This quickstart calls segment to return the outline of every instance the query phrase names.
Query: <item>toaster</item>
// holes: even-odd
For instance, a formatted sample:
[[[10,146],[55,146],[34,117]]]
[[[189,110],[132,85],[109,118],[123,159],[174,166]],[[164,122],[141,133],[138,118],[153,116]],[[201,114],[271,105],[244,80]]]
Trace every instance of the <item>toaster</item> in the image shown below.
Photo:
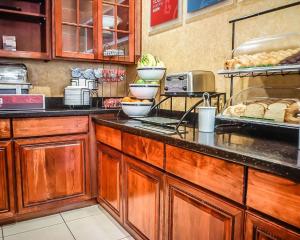
[[[196,71],[191,71],[179,73],[169,74],[166,76],[165,81],[164,88],[165,94],[170,95],[183,94],[191,95],[196,93],[211,92],[215,92],[215,76],[213,72],[209,71],[195,70]]]

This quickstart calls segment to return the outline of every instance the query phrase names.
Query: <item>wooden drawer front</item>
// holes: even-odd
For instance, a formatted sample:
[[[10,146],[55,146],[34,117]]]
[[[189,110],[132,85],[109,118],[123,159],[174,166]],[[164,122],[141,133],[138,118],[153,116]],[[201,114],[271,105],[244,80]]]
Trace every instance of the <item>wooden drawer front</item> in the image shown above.
[[[300,240],[300,234],[294,232],[280,226],[274,223],[262,218],[250,213],[247,213],[246,216],[245,240]]]
[[[98,125],[96,127],[96,137],[97,141],[101,142],[105,144],[113,147],[119,150],[121,150],[121,131],[116,129],[104,126]]]
[[[0,119],[0,139],[10,138],[10,123],[9,119]]]
[[[167,171],[198,185],[224,196],[237,202],[241,203],[243,202],[244,170],[243,166],[231,163],[218,159],[169,145],[166,145],[166,169]]]
[[[248,180],[248,184],[247,205],[250,207],[266,214],[300,228],[300,183],[296,183],[292,181],[283,178],[259,171],[251,169],[249,169]]]
[[[13,134],[15,138],[25,137],[46,136],[58,135],[67,134],[84,133],[88,132],[88,116],[83,116],[75,117],[59,117],[37,118],[29,118],[13,119]]]
[[[127,133],[123,133],[122,145],[122,149],[124,153],[126,153],[137,158],[153,165],[160,168],[163,168],[164,154],[164,144],[161,142],[157,141],[147,138]]]

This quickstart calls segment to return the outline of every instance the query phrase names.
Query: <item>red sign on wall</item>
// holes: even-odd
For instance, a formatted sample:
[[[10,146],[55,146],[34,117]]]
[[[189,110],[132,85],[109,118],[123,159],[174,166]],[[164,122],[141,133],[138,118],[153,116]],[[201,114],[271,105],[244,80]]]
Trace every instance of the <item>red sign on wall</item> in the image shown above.
[[[175,19],[178,17],[178,0],[151,0],[151,26],[155,26]]]

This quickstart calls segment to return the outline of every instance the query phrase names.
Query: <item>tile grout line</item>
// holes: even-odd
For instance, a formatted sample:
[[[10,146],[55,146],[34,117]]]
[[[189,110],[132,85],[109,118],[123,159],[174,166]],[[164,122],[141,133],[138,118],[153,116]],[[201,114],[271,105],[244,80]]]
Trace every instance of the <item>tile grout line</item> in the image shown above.
[[[65,225],[68,229],[72,236],[74,240],[76,240],[75,236],[74,235],[71,230],[67,224],[65,220],[61,214],[62,213],[59,213],[61,217],[62,218]]]
[[[77,218],[70,220],[67,221],[70,223],[74,221],[81,220],[79,219],[84,219],[90,217],[98,216],[102,214],[94,214],[92,215],[86,216]]]
[[[51,227],[62,224],[64,223],[55,223],[57,224],[53,224],[46,226],[42,227],[33,229],[20,232],[12,234],[5,236],[4,235],[3,227],[2,230],[3,239],[6,237],[14,236],[17,235],[29,232],[38,230],[43,229],[50,227]]]
[[[127,236],[123,238],[117,240],[124,240],[125,238],[125,240],[130,237],[132,238],[132,236],[130,235]]]
[[[1,235],[3,240],[4,240],[4,238],[3,227],[1,225]]]

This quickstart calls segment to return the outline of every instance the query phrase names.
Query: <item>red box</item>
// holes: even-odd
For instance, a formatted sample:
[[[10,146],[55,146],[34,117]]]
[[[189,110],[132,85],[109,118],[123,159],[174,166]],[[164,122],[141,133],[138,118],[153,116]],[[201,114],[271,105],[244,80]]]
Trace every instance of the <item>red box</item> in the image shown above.
[[[0,110],[24,110],[29,109],[27,110],[40,109],[45,109],[45,95],[39,94],[0,94]]]

